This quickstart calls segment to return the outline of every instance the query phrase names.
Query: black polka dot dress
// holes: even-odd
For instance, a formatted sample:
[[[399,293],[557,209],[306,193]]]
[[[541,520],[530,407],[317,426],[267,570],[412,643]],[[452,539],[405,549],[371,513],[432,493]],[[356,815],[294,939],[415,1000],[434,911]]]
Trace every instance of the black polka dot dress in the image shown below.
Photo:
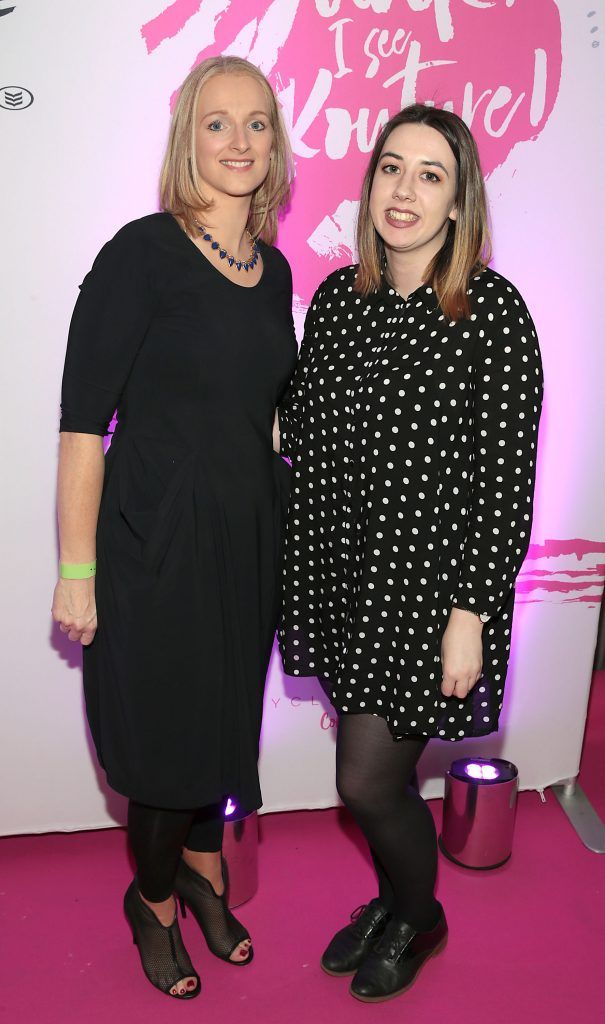
[[[309,309],[297,371],[279,413],[283,452],[293,460],[293,477],[285,546],[283,609],[279,635],[285,671],[296,676],[319,675],[337,711],[383,716],[394,736],[421,735],[453,740],[490,733],[498,728],[510,645],[515,580],[529,544],[535,472],[536,445],[543,386],[540,353],[532,320],[516,288],[489,268],[470,281],[471,318],[454,323],[444,318],[431,287],[421,286],[405,300],[386,284],[366,300],[353,291],[356,266],[331,274],[317,292]],[[465,700],[441,695],[441,641],[453,605],[490,617],[483,629],[483,676]]]

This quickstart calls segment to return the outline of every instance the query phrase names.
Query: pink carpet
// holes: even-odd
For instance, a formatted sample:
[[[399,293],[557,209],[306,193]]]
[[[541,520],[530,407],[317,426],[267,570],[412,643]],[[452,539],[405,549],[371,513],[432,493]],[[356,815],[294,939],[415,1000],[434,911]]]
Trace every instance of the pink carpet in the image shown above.
[[[248,1021],[261,1024],[335,1024],[363,1021],[408,1021],[417,1024],[525,1024],[531,1022],[596,1024],[604,1019],[602,975],[605,964],[605,857],[590,853],[580,843],[551,792],[543,805],[535,792],[520,794],[513,857],[505,867],[485,873],[470,872],[440,858],[438,894],[445,906],[450,926],[449,946],[440,957],[428,963],[417,983],[405,996],[385,1004],[365,1006],[347,995],[348,980],[331,979],[320,971],[317,960],[328,937],[347,920],[350,909],[373,894],[371,868],[355,831],[343,811],[283,813],[261,819],[260,892],[238,912],[253,933],[256,957],[250,968],[231,968],[213,958],[204,947],[194,922],[188,917],[183,926],[184,937],[203,980],[203,996],[189,1004],[177,1004],[153,990],[141,975],[137,953],[120,912],[120,898],[131,877],[123,830],[0,840],[0,1019],[21,1024],[110,1024],[196,1020],[226,1024]],[[605,816],[605,672],[595,677],[580,782],[596,808]],[[439,829],[442,803],[430,802]]]

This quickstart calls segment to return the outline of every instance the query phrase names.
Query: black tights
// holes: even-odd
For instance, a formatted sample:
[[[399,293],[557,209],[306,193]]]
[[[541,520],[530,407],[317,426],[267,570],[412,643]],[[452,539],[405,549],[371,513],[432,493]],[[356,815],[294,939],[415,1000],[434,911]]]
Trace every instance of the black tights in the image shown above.
[[[415,771],[417,762],[426,745],[427,739],[411,737],[394,740],[384,719],[368,714],[342,714],[339,719],[336,750],[337,768],[337,789],[342,800],[353,816],[369,844],[379,881],[379,896],[384,905],[418,931],[430,930],[438,918],[440,907],[434,896],[437,866],[437,847],[436,832],[431,812],[418,792]]]
[[[183,846],[193,851],[210,852],[220,851],[222,847],[224,824],[222,805],[216,804],[193,811],[172,810],[150,807],[130,800],[128,811],[128,835],[137,868],[137,881],[140,892],[149,902],[164,902],[172,893],[177,869]]]

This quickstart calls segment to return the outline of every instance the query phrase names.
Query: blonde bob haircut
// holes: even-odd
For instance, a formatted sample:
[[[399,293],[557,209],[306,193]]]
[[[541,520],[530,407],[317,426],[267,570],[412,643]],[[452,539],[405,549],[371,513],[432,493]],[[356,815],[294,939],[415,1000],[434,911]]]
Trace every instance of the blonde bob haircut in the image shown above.
[[[457,182],[456,195],[457,219],[449,222],[447,235],[442,247],[429,264],[423,281],[435,291],[442,312],[451,321],[470,318],[471,310],[467,291],[471,276],[486,267],[491,257],[491,244],[485,187],[475,140],[463,120],[453,113],[421,104],[414,104],[407,107],[388,121],[377,139],[363,182],[357,225],[357,244],[359,256],[359,268],[354,289],[365,297],[381,288],[381,276],[386,262],[384,242],[374,227],[370,212],[370,196],[375,173],[386,142],[393,130],[404,124],[423,124],[436,130],[445,138],[455,157],[457,168]]]
[[[247,228],[255,238],[260,237],[268,244],[273,244],[277,235],[278,219],[289,203],[293,176],[293,160],[289,142],[275,95],[268,81],[258,68],[244,59],[227,55],[206,59],[193,69],[183,83],[173,114],[160,179],[160,205],[163,210],[177,217],[189,233],[194,234],[196,229],[196,218],[210,210],[213,202],[203,198],[195,157],[198,101],[201,89],[213,76],[224,74],[245,75],[253,78],[260,83],[267,99],[270,123],[273,130],[273,144],[269,171],[264,181],[253,194]]]

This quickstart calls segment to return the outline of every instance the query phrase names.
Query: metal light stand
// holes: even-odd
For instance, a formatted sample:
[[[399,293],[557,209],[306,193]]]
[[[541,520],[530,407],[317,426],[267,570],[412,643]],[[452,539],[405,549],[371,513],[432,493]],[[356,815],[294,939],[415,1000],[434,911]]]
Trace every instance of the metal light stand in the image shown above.
[[[570,778],[561,781],[561,783],[552,786],[553,791],[559,803],[582,842],[591,851],[597,853],[605,853],[605,824],[601,819],[577,782],[577,778]]]

